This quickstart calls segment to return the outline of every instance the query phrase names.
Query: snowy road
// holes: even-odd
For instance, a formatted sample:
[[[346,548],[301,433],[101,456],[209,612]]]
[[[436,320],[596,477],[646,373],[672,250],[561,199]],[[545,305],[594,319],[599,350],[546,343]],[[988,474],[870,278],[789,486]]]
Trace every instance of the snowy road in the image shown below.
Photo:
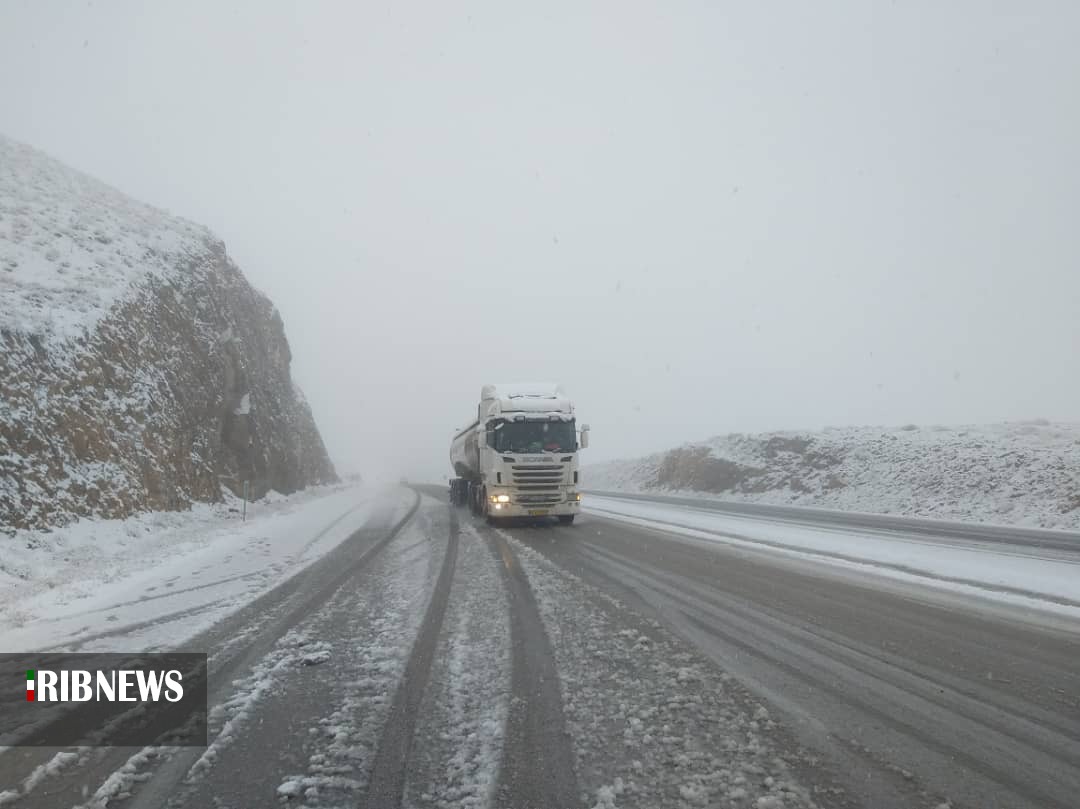
[[[1069,585],[1076,569],[1067,550],[1043,547],[1022,551],[960,537],[936,558],[926,540],[863,533],[878,546],[853,558],[851,532],[741,518],[738,531],[682,504],[597,500],[575,526],[491,526],[446,505],[442,489],[384,491],[358,511],[339,492],[323,515],[341,512],[361,521],[291,577],[262,590],[179,644],[210,654],[210,749],[7,750],[0,753],[0,805],[164,807],[364,806],[453,807],[881,807],[1071,807],[1080,793],[1080,626]],[[122,616],[116,627],[58,614],[65,632],[46,636],[54,647],[132,648],[147,637],[145,626]],[[297,518],[288,548],[306,548],[327,527]],[[184,608],[197,611],[199,597],[223,610],[217,586],[185,590]],[[983,567],[958,578],[949,566],[967,564],[964,554],[982,555]],[[992,556],[1008,560],[1011,576],[994,582]],[[164,646],[169,632],[157,628],[154,642]]]
[[[1076,807],[1080,785],[1080,537],[1063,533],[942,525],[940,534],[928,529],[935,523],[849,515],[783,511],[729,513],[710,504],[669,499],[592,497],[579,541],[543,543],[544,553],[561,566],[601,586],[663,622],[779,708],[802,742],[849,776],[845,786],[867,806],[924,806],[936,796],[956,807]]]

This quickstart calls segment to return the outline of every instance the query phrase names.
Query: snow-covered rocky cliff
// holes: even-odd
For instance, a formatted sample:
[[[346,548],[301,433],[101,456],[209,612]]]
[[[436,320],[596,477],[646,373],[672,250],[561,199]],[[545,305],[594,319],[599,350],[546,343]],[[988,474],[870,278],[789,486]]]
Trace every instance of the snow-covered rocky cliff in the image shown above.
[[[256,497],[271,489],[286,493],[337,478],[308,406],[289,376],[291,355],[281,318],[270,301],[250,285],[226,253],[223,243],[203,228],[139,202],[26,146],[0,136],[0,529],[43,527],[86,515],[118,517],[149,509],[184,509],[193,501],[218,501],[225,486],[237,492],[246,477]]]

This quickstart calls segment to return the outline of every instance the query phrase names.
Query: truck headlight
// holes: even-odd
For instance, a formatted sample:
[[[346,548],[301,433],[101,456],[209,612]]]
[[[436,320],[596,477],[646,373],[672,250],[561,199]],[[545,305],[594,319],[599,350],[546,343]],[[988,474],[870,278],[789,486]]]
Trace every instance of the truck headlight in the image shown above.
[[[509,503],[510,499],[509,495],[501,494],[496,497],[496,502],[501,503]]]
[[[580,493],[572,493],[567,494],[568,501],[581,501],[582,498]]]

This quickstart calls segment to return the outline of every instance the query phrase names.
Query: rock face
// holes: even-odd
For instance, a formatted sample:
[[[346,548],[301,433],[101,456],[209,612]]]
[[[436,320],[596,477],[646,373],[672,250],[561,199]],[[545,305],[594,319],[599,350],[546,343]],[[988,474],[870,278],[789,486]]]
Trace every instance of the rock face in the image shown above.
[[[290,376],[291,354],[280,315],[268,299],[251,286],[226,254],[224,245],[206,230],[146,206],[31,149],[0,137],[0,528],[40,528],[84,515],[120,517],[145,509],[185,509],[193,500],[218,501],[225,487],[238,494],[245,479],[254,498],[272,489],[285,493],[337,479],[310,410]]]

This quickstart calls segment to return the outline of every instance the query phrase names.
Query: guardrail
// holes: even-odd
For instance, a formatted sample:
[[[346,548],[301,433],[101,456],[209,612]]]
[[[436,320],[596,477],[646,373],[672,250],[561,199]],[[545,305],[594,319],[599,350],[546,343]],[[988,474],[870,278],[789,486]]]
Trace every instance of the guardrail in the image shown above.
[[[944,538],[996,543],[1080,553],[1080,532],[950,521],[922,518],[795,506],[728,501],[710,498],[603,491],[585,489],[585,494],[643,502],[651,502],[729,514],[737,516],[818,526],[870,530],[938,538]]]

